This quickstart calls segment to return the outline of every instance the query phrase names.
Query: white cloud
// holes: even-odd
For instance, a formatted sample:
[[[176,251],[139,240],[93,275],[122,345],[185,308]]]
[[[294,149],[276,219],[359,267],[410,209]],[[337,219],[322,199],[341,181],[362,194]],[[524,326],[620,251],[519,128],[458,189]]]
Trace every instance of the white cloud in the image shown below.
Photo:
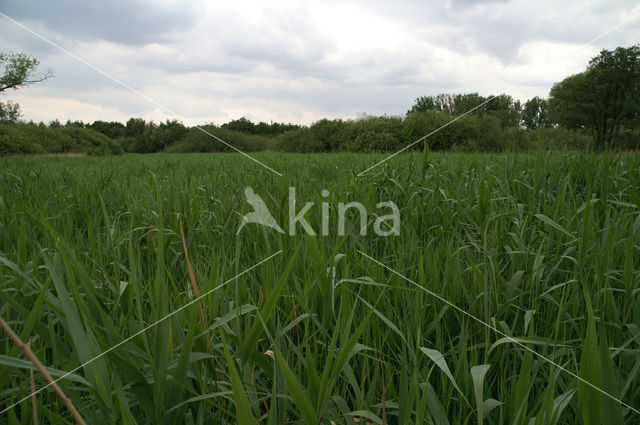
[[[59,97],[33,96],[17,95],[12,97],[14,101],[19,102],[23,118],[29,120],[48,122],[57,119],[64,123],[68,118],[73,121],[78,120],[88,122],[92,122],[97,119],[111,120],[125,122],[129,117],[116,107],[104,107],[103,105],[91,102],[85,102],[71,98]]]

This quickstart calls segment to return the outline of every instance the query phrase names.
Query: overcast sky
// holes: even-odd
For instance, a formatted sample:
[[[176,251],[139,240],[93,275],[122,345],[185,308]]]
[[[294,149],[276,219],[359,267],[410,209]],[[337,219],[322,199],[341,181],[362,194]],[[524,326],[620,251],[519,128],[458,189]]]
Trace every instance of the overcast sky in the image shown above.
[[[477,92],[483,95],[507,93],[523,101],[536,95],[546,96],[553,83],[581,70],[601,50],[640,43],[640,4],[635,0],[534,1],[428,0],[376,1],[256,1],[32,0],[2,0],[1,12],[179,115],[185,124],[213,122],[218,124],[244,116],[254,121],[276,121],[308,124],[323,117],[354,118],[364,113],[374,115],[402,115],[418,95]],[[0,51],[25,52],[41,60],[41,70],[52,69],[55,77],[38,84],[2,94],[0,99],[19,102],[26,120],[115,120],[123,122],[132,116],[158,121],[175,116],[138,94],[132,92],[4,18],[0,17]],[[635,16],[631,21],[589,45],[590,40]]]

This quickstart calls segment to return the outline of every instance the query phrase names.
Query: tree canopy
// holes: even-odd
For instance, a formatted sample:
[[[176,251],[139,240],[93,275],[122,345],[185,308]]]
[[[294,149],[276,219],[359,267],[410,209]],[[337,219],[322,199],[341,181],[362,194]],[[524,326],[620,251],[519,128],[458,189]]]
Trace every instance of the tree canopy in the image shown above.
[[[548,100],[537,96],[536,96],[525,102],[522,112],[522,123],[529,131],[538,128],[547,128],[551,126],[551,123],[549,117],[549,110]]]
[[[0,66],[2,69],[2,76],[0,76],[0,92],[10,89],[15,89],[45,80],[49,78],[53,75],[50,69],[43,74],[37,75],[36,71],[40,63],[39,60],[23,53],[8,53],[0,52]]]
[[[472,93],[456,94],[441,93],[436,96],[422,96],[417,98],[411,109],[407,112],[407,116],[417,113],[429,111],[435,111],[455,115],[460,115],[470,113],[478,115],[490,115],[496,117],[499,121],[502,128],[515,127],[519,125],[521,120],[522,107],[519,101],[513,99],[512,96],[505,94],[494,96],[485,97],[476,92]]]
[[[586,128],[591,132],[596,150],[615,149],[618,141],[621,128],[625,123],[632,125],[640,113],[639,95],[640,91],[640,44],[628,48],[620,47],[612,51],[602,50],[599,55],[592,59],[584,72],[570,76],[555,84],[550,92],[549,106],[553,122],[569,128]]]

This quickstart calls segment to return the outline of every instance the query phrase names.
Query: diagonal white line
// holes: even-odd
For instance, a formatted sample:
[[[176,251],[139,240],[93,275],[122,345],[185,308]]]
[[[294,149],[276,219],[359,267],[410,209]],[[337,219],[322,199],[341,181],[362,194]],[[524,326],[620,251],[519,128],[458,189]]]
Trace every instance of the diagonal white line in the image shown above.
[[[505,338],[559,369],[606,396],[610,398],[640,415],[640,411],[588,381],[580,377],[554,361],[546,357],[501,331],[454,304],[441,296],[428,289],[421,286],[417,283],[363,252],[359,250],[356,250],[362,255],[396,275],[407,281],[461,313],[477,322],[478,322]]]
[[[174,111],[120,80],[69,51],[19,22],[0,12],[0,16],[11,22],[40,39],[53,46],[69,56],[73,58],[120,85],[148,101],[159,108],[191,126],[197,129],[223,144],[274,173],[279,176],[284,176],[265,164],[230,144],[199,126],[191,122]]]
[[[189,302],[139,331],[128,337],[122,341],[85,362],[74,369],[67,372],[63,375],[29,395],[0,411],[0,414],[2,414],[19,404],[42,391],[50,386],[98,359],[110,352],[165,320],[217,290],[246,273],[271,259],[283,252],[280,249],[279,251],[266,258],[241,272],[230,279],[217,286]]]
[[[485,101],[468,111],[454,118],[435,130],[411,143],[403,148],[390,155],[361,172],[355,177],[359,177],[381,164],[426,139],[432,135],[438,132],[452,123],[483,106],[495,98],[495,96],[490,95]],[[637,14],[602,33],[582,45],[581,47],[588,46],[597,40],[614,31],[635,19],[640,15]],[[507,92],[512,90],[531,80],[532,76],[531,76],[513,85],[506,90]]]

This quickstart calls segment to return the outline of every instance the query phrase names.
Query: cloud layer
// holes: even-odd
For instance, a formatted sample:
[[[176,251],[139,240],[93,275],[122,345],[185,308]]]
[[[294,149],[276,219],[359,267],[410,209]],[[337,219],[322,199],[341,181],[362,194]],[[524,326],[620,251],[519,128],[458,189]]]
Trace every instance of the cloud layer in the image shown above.
[[[546,96],[552,83],[581,70],[600,49],[637,44],[635,37],[640,31],[640,17],[587,45],[591,39],[640,13],[635,1],[589,1],[585,2],[452,0],[447,2],[401,1],[286,1],[270,2],[140,1],[82,2],[75,0],[53,2],[42,0],[28,2],[7,0],[0,11],[154,100],[155,104],[121,86],[5,19],[0,29],[0,41],[5,51],[22,51],[40,58],[43,68],[52,68],[56,77],[42,83],[2,96],[20,102],[25,119],[125,120],[134,115],[157,121],[173,117],[169,109],[188,123],[222,122],[242,116],[255,120],[309,123],[324,117],[353,118],[360,113],[402,115],[417,96],[441,93],[478,91],[485,95],[505,92],[523,100],[536,95]]]

